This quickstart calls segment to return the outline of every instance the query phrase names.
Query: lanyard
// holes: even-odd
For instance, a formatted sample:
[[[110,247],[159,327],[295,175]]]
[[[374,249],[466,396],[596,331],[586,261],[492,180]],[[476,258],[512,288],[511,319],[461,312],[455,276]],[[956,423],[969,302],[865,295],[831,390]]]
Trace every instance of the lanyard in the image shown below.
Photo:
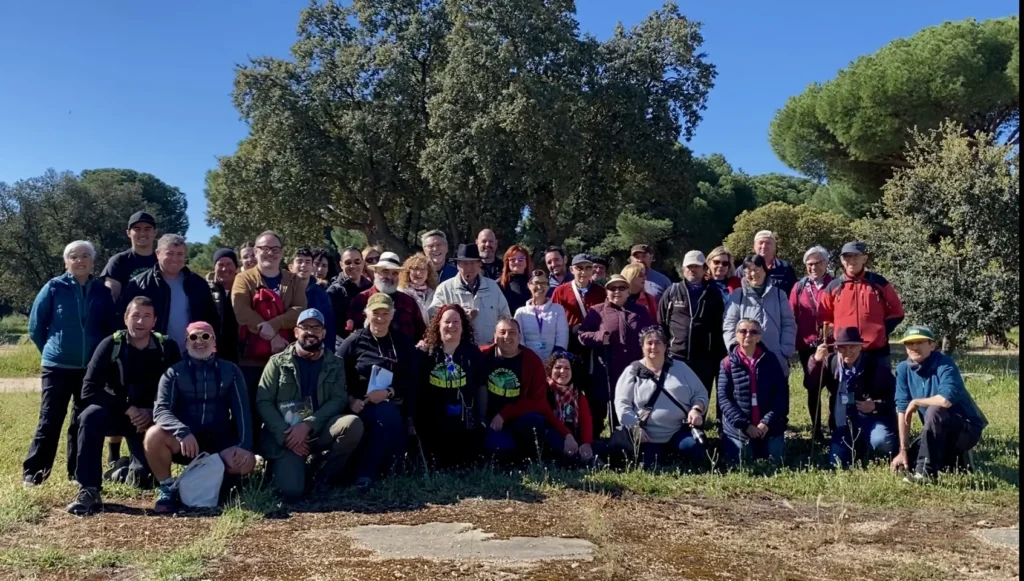
[[[533,311],[537,324],[538,328],[538,332],[542,337],[543,331],[543,326],[544,320],[542,317],[543,310],[538,307],[534,307]]]

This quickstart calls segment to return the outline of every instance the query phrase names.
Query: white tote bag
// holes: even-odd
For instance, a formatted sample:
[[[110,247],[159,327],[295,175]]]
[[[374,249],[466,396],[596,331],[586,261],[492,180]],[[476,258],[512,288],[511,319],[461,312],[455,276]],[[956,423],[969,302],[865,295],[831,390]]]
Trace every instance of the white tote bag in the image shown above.
[[[186,506],[196,508],[215,508],[218,504],[219,496],[224,476],[225,466],[219,454],[210,455],[204,452],[198,455],[185,469],[176,481],[174,487],[177,491],[181,502]]]

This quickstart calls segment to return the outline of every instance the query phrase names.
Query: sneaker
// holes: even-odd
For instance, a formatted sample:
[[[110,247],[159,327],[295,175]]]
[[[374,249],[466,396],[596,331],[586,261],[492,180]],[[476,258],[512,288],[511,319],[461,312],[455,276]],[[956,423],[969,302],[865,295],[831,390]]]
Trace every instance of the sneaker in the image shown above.
[[[153,511],[158,514],[169,514],[174,512],[177,507],[177,503],[174,492],[170,486],[160,485],[157,489],[156,500]]]
[[[904,477],[903,481],[906,483],[923,485],[930,484],[934,483],[935,479],[932,477],[924,473],[915,472]]]
[[[75,500],[67,506],[67,511],[72,514],[82,516],[91,514],[96,511],[101,510],[103,506],[99,489],[95,488],[91,488],[81,487]]]
[[[34,488],[42,484],[42,481],[31,475],[27,474],[23,477],[22,486],[25,488]]]

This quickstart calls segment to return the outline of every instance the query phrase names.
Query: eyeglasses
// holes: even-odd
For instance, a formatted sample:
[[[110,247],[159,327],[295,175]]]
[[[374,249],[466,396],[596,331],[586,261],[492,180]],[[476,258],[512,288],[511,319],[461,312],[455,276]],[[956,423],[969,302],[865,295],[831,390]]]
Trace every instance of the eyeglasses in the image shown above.
[[[261,252],[265,252],[271,254],[279,254],[283,251],[281,246],[270,246],[262,245],[255,248],[261,251]]]
[[[756,336],[761,335],[761,331],[756,329],[738,329],[736,332],[737,334],[742,335]]]
[[[364,262],[360,259],[355,259],[357,260],[348,260],[341,262],[345,266],[349,266],[360,265]]]
[[[511,263],[524,263],[528,260],[524,257],[518,256],[509,259],[510,264]]]
[[[300,326],[298,327],[302,332],[307,333],[318,333],[323,331],[325,327],[318,325],[312,326]]]
[[[209,341],[211,337],[211,334],[207,332],[200,332],[196,333],[192,333],[188,335],[188,340],[193,342],[200,341]]]
[[[582,271],[586,272],[587,271],[592,271],[594,267],[590,264],[585,264],[587,265],[576,265],[571,267],[573,268]]]

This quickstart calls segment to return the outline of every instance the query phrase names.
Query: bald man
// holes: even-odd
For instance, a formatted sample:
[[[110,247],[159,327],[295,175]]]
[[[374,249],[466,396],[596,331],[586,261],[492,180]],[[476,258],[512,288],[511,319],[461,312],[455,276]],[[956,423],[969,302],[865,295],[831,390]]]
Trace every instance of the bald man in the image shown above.
[[[482,229],[477,236],[476,242],[482,262],[482,274],[486,277],[493,280],[499,280],[503,266],[503,261],[497,258],[497,241],[495,233],[489,229]]]

